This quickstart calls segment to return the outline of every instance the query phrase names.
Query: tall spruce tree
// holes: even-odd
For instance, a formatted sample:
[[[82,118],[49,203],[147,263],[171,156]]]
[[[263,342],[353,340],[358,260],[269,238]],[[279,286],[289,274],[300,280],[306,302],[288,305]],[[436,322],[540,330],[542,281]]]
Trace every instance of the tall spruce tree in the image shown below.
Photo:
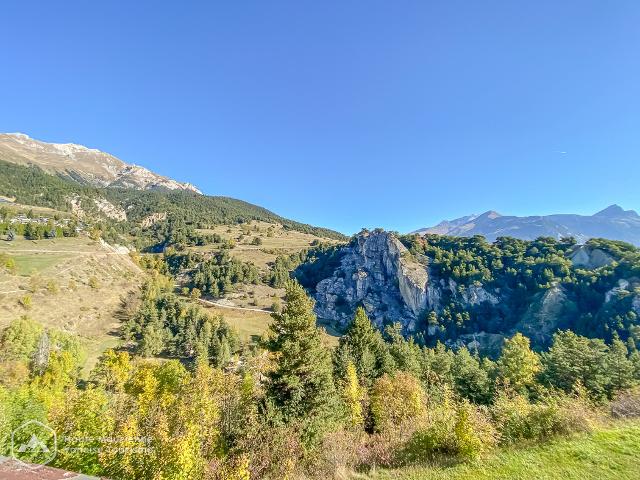
[[[312,439],[334,420],[338,411],[337,395],[333,379],[330,351],[323,343],[321,330],[316,327],[316,317],[313,311],[313,301],[309,298],[301,285],[296,281],[290,281],[286,283],[285,307],[281,313],[272,313],[273,321],[269,328],[269,337],[264,344],[265,348],[272,353],[275,366],[268,374],[266,389],[268,399],[281,410],[284,422],[302,422],[307,439]]]

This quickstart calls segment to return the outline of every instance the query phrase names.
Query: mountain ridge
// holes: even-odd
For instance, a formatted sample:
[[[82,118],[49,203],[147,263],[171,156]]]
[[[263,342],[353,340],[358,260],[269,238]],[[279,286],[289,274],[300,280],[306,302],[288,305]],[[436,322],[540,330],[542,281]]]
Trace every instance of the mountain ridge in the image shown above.
[[[451,220],[445,220],[433,226],[416,230],[410,233],[422,235],[433,234],[456,236],[464,236],[483,235],[491,242],[501,236],[509,236],[526,240],[531,240],[543,236],[558,238],[573,236],[578,242],[583,243],[592,238],[606,238],[628,242],[640,246],[640,215],[633,210],[625,210],[617,204],[613,204],[591,215],[563,214],[524,216],[502,215],[494,211],[488,211],[481,214],[474,214]]]
[[[3,160],[22,165],[36,165],[48,173],[55,174],[75,181],[82,184],[98,187],[115,187],[145,190],[161,189],[170,190],[182,190],[202,194],[200,190],[192,184],[175,180],[158,174],[142,166],[127,163],[111,154],[75,143],[54,143],[44,142],[33,138],[23,133],[0,133],[0,156]]]

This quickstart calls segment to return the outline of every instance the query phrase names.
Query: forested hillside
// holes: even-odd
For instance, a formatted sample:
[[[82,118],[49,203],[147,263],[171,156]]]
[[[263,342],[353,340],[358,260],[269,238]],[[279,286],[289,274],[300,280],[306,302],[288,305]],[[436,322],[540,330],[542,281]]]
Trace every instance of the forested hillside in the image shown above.
[[[155,214],[160,214],[164,218],[195,228],[208,228],[215,225],[245,223],[253,220],[280,224],[289,229],[331,238],[341,239],[345,236],[331,230],[315,227],[283,218],[261,207],[245,202],[227,197],[205,196],[186,191],[137,190],[129,189],[87,187],[69,180],[47,174],[37,167],[21,166],[0,160],[0,195],[13,198],[20,204],[48,207],[64,211],[72,211],[72,199],[85,214],[95,220],[101,219],[106,222],[119,233],[128,233],[132,229],[143,230],[142,222]],[[126,216],[126,221],[118,221],[108,216],[97,204],[103,198]]]

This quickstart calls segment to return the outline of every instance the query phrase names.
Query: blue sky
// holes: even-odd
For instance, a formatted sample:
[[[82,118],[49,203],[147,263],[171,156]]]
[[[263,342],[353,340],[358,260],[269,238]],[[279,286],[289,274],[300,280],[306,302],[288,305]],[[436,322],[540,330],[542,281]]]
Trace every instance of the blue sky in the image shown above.
[[[180,180],[193,182],[208,194],[232,196],[261,205],[290,218],[351,233],[366,226],[408,231],[449,218],[494,209],[506,214],[592,213],[612,203],[640,210],[640,4],[637,0],[437,1],[321,1],[145,2],[23,1],[4,2],[2,9],[0,91],[0,132],[20,131],[46,141],[82,143]]]

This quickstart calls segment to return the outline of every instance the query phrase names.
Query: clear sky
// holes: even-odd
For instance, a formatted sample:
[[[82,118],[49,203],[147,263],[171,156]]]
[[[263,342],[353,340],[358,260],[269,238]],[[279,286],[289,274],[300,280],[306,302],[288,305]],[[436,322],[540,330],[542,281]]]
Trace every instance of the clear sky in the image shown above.
[[[493,209],[505,214],[592,213],[612,203],[640,210],[640,0],[567,0],[315,1],[42,1],[3,1],[0,32],[0,132],[23,132],[45,141],[78,143],[110,152],[123,160],[196,185],[208,194],[232,196],[261,205],[290,218],[351,233],[366,226],[408,231],[446,219]]]

